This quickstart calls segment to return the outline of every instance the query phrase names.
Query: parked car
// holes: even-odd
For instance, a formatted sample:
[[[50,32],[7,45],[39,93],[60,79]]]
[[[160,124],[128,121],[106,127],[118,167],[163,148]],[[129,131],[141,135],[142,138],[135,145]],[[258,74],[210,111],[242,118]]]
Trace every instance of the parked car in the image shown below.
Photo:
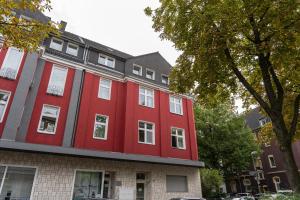
[[[204,200],[206,199],[199,197],[201,198],[193,198],[195,197],[190,198],[186,197],[181,197],[177,198],[173,198],[169,200]]]

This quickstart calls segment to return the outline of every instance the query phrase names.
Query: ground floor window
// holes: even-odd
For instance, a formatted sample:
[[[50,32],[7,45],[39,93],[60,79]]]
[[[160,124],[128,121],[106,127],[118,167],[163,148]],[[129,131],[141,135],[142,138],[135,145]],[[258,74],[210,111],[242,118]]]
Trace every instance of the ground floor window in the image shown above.
[[[252,192],[251,181],[248,179],[244,179],[243,182],[245,188],[245,192]]]
[[[29,200],[30,198],[33,185],[34,177],[35,177],[36,169],[34,168],[21,167],[5,166],[0,166],[0,199],[19,200]]]
[[[98,172],[80,171],[76,171],[75,181],[73,195],[73,200],[92,199],[99,199],[103,197],[103,180],[104,182],[103,172]]]
[[[166,182],[167,192],[188,192],[188,183],[187,178],[186,176],[168,175],[166,177]]]

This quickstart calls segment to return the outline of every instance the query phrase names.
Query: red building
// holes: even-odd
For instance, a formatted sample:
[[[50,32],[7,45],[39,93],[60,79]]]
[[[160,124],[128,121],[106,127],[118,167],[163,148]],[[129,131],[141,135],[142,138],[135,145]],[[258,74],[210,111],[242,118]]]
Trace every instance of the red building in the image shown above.
[[[158,52],[137,56],[133,56],[106,46],[102,45],[66,31],[63,26],[60,38],[51,37],[46,39],[39,53],[25,53],[12,47],[7,49],[2,48],[0,54],[0,183],[0,198],[53,199],[97,199],[104,198],[127,199],[168,199],[172,197],[184,196],[201,197],[200,181],[198,168],[204,165],[198,161],[198,154],[194,122],[192,98],[186,95],[172,93],[168,88],[168,76],[172,67]],[[28,17],[42,19],[47,18],[41,14],[35,14]],[[8,179],[9,174],[12,178]]]

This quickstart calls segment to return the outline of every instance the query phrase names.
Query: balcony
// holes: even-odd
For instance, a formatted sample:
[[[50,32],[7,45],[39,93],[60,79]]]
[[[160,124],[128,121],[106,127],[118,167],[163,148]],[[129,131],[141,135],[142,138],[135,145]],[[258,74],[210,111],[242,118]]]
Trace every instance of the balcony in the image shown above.
[[[17,70],[10,68],[2,68],[4,69],[0,69],[0,77],[7,78],[5,79],[15,80],[17,75]]]
[[[64,89],[61,87],[54,85],[49,85],[47,89],[47,93],[55,96],[63,96]]]

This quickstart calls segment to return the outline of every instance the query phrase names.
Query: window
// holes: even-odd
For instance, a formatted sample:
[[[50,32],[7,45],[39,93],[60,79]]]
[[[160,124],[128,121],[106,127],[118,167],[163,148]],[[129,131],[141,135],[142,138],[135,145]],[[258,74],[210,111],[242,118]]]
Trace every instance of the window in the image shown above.
[[[112,81],[107,79],[104,79],[100,78],[99,85],[98,97],[103,99],[110,100],[111,96],[111,87]]]
[[[258,178],[259,180],[263,180],[264,178],[264,172],[262,171],[258,171]]]
[[[51,76],[50,74],[50,79],[48,84],[47,93],[59,96],[63,96],[66,79],[68,70],[66,69],[68,68],[64,68],[53,66],[52,69]]]
[[[9,100],[10,96],[10,92],[2,91],[0,91],[0,124],[3,121],[6,110]]]
[[[109,66],[107,67],[114,68],[115,66],[115,59],[102,54],[100,54],[98,59],[98,63],[104,65]]]
[[[36,168],[22,167],[4,166],[0,166],[0,187],[1,185],[0,190],[0,198],[3,199],[30,199],[32,189],[35,176]]]
[[[60,51],[62,51],[63,45],[63,41],[59,39],[55,38],[53,38],[51,39],[50,48]]]
[[[180,149],[185,149],[185,141],[184,130],[179,128],[171,128],[171,134],[172,140],[171,138],[172,147]]]
[[[56,129],[57,125],[58,118],[59,116],[60,108],[58,107],[47,105],[43,105],[42,111],[39,124],[38,127],[38,132],[43,133],[51,134],[55,134]]]
[[[170,96],[170,112],[173,113],[182,115],[183,114],[182,103],[182,98],[173,96]]]
[[[141,105],[149,107],[154,108],[154,90],[152,89],[147,89],[143,87],[140,87],[139,92],[139,105]]]
[[[104,177],[103,176],[103,172],[98,172],[80,171],[76,171],[74,187],[73,192],[73,200],[86,199],[99,199],[103,197],[103,181]]]
[[[138,123],[138,133],[139,143],[150,144],[155,144],[155,125],[152,123],[140,121]]]
[[[107,116],[96,114],[95,121],[93,137],[95,139],[105,139],[105,140],[107,139],[108,123],[109,117]]]
[[[168,175],[166,177],[166,182],[167,192],[188,192],[188,183],[187,178],[186,176]]]
[[[255,162],[255,167],[259,169],[262,169],[263,168],[261,158],[257,158]]]
[[[21,64],[24,52],[16,48],[10,47],[7,52],[1,68],[0,73],[0,77],[4,77],[10,79],[16,79],[19,68]]]
[[[280,190],[280,181],[281,183],[280,177],[275,176],[274,178],[273,176],[273,182],[275,186],[276,191]]]
[[[77,45],[70,43],[68,43],[66,51],[66,53],[71,55],[76,56],[78,55],[78,51],[79,47]]]
[[[168,85],[169,83],[169,81],[168,76],[164,75],[161,75],[162,81],[163,84]]]
[[[268,124],[268,119],[267,118],[263,118],[259,120],[259,123],[262,128],[267,122]]]
[[[148,69],[146,69],[146,78],[153,80],[155,80],[155,71]]]
[[[276,168],[276,165],[275,160],[273,155],[268,155],[268,157],[270,168]]]
[[[133,67],[133,74],[137,75],[142,76],[142,67],[138,65],[134,64]]]
[[[245,188],[245,192],[252,192],[251,183],[252,182],[248,179],[244,179],[243,182]]]

